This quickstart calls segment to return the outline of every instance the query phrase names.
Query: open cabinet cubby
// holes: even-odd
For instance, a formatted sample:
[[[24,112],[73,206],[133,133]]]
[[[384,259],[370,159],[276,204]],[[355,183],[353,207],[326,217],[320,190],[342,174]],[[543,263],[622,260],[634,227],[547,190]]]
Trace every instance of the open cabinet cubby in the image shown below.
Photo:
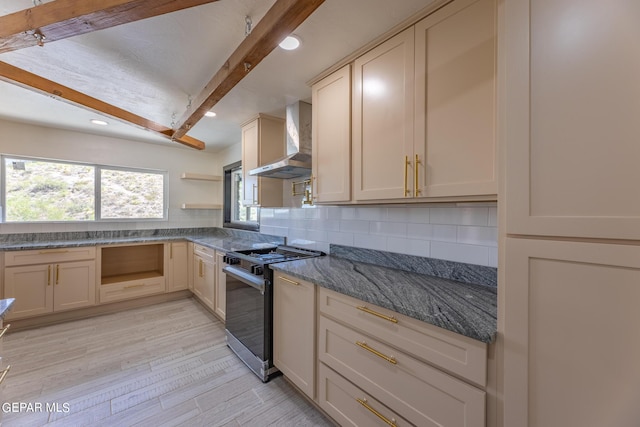
[[[101,254],[101,285],[106,285],[123,282],[160,277],[164,277],[164,244],[147,244],[145,245],[117,246],[118,247],[103,247]]]

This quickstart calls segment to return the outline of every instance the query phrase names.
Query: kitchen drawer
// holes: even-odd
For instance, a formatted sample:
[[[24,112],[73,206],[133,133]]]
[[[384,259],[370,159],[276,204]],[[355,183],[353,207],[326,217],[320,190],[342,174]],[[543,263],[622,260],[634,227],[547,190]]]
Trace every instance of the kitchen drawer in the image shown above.
[[[100,303],[105,303],[129,299],[165,292],[165,277],[163,276],[121,282],[105,285],[100,285]]]
[[[198,255],[203,258],[203,261],[209,261],[213,263],[215,263],[215,250],[198,244],[194,244],[194,253]]]
[[[485,392],[389,346],[378,340],[336,322],[324,316],[320,316],[319,325],[319,360],[370,394],[392,410],[398,413],[415,425],[461,427],[485,427]]]
[[[397,313],[324,288],[320,288],[319,297],[319,309],[320,313],[375,337],[402,351],[469,381],[481,387],[485,387],[487,379],[487,344]]]
[[[88,246],[86,247],[75,247],[55,249],[32,250],[24,251],[11,251],[5,252],[5,266],[31,265],[36,264],[44,264],[71,261],[96,259],[96,250],[95,246]]]
[[[385,426],[392,422],[394,426],[401,427],[414,425],[360,389],[325,365],[320,363],[318,368],[319,382],[319,393],[318,402],[320,407],[329,415],[342,426]]]

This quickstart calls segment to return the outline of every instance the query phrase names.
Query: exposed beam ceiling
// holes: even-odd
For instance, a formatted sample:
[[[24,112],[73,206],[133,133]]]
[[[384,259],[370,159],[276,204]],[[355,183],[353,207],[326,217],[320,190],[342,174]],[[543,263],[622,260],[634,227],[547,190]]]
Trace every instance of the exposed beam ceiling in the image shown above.
[[[180,10],[213,2],[218,0],[58,0],[0,17],[0,53],[48,43],[74,36]]]
[[[172,135],[172,129],[104,102],[65,86],[39,76],[4,62],[0,61],[0,80],[8,82],[35,91],[64,100],[73,104],[132,124],[141,127],[192,148],[203,150],[206,146],[202,141],[185,135],[178,138]]]
[[[282,40],[293,31],[322,4],[325,0],[278,0],[258,23],[199,94],[194,99],[193,104],[196,109],[186,111],[176,125],[176,130],[173,136],[178,139],[183,136],[239,82],[271,52],[275,49]]]

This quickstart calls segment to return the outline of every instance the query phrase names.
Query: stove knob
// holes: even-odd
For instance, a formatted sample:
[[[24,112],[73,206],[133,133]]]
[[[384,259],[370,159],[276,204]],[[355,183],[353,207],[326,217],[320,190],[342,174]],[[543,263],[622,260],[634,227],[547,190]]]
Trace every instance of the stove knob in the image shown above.
[[[253,265],[252,264],[251,269],[252,274],[257,275],[262,275],[263,273],[263,267],[260,265]]]
[[[229,265],[239,264],[240,263],[240,259],[232,256],[228,256],[226,254],[223,258],[223,262]]]

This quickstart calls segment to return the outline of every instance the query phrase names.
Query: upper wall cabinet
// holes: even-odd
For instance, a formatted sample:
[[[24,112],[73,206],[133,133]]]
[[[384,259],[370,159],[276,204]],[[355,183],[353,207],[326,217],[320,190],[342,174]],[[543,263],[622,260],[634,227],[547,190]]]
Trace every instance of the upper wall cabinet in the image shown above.
[[[580,2],[578,11],[573,1],[532,1],[520,0],[507,5],[507,32],[511,36],[505,37],[506,77],[506,94],[505,109],[507,160],[506,165],[507,233],[590,238],[640,239],[640,199],[638,195],[640,147],[640,86],[637,81],[640,70],[640,51],[629,38],[631,28],[637,29],[637,23],[640,18],[640,2]],[[589,27],[596,23],[597,30]]]
[[[399,34],[356,59],[354,67],[353,136],[353,174],[354,201],[369,200],[462,197],[481,200],[495,199],[497,193],[496,164],[496,9],[495,0],[456,0]]]
[[[313,134],[312,159],[313,191],[314,203],[320,203],[350,201],[351,195],[351,70],[351,66],[347,65],[312,86],[312,130]]]
[[[242,126],[242,161],[243,183],[243,205],[248,206],[279,207],[283,204],[282,193],[283,188],[282,180],[249,175],[249,171],[267,163],[272,162],[284,156],[285,152],[285,131],[284,120],[262,114]]]

